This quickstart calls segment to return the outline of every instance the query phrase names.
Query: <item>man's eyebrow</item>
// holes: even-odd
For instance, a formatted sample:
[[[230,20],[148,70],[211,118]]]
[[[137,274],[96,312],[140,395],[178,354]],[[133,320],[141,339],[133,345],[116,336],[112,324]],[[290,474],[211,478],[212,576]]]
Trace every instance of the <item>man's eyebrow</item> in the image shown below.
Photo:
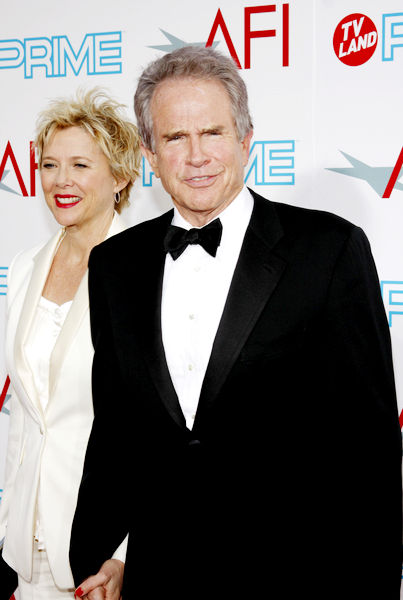
[[[221,125],[217,125],[217,126],[214,125],[212,126],[201,129],[201,133],[222,133],[222,132],[225,128]]]
[[[211,133],[221,133],[224,131],[225,127],[221,125],[212,125],[204,128],[199,131],[200,134]],[[184,130],[174,130],[163,135],[163,139],[169,140],[174,138],[188,135],[188,131]]]
[[[187,132],[183,130],[174,130],[163,135],[163,139],[169,140],[174,138],[177,137],[187,135]]]

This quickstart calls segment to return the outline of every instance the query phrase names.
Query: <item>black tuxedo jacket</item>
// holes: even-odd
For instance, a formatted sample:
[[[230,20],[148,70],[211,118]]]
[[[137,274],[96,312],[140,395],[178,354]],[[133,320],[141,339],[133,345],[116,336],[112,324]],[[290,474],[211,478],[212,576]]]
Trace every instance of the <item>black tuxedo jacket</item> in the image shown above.
[[[301,592],[312,598],[399,600],[401,569],[401,441],[394,386],[389,332],[368,241],[360,229],[335,215],[270,202],[254,194],[254,207],[205,376],[193,430],[188,430],[166,365],[161,335],[160,303],[165,257],[163,239],[173,211],[114,236],[93,250],[89,268],[91,318],[94,348],[93,387],[95,414],[72,533],[71,564],[77,585],[101,566],[129,531],[123,599],[186,598],[297,598]]]
[[[0,554],[0,600],[10,600],[18,586],[18,576],[16,572],[4,561],[1,552]]]

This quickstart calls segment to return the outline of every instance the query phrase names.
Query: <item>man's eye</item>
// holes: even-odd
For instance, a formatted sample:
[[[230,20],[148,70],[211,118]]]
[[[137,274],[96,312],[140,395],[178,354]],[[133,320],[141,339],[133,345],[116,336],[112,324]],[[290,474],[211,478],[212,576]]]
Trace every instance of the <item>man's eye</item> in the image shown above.
[[[178,133],[179,134],[175,134],[167,136],[166,137],[167,142],[173,142],[178,141],[184,138],[184,134]]]

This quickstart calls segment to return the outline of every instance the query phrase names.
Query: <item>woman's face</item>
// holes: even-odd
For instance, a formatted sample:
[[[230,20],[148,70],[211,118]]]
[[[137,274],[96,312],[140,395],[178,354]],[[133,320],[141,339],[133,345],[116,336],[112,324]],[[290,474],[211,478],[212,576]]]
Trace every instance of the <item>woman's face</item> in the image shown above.
[[[56,130],[44,147],[40,169],[42,187],[47,204],[59,224],[68,227],[72,226],[81,227],[89,225],[93,228],[99,223],[100,227],[104,226],[106,219],[112,218],[114,206],[114,195],[122,186],[118,185],[112,174],[109,161],[96,141],[85,130],[78,126],[73,126],[63,129]]]

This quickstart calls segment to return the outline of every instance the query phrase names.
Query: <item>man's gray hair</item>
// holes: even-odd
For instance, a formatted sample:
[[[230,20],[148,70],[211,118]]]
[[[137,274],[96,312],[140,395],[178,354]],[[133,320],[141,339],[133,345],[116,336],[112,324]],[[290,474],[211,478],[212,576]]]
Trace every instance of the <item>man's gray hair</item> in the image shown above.
[[[158,85],[166,79],[178,78],[189,78],[211,80],[216,80],[222,83],[228,94],[232,107],[236,130],[240,141],[253,129],[252,119],[249,113],[247,91],[246,86],[233,59],[225,56],[209,47],[187,46],[169,53],[154,61],[147,66],[140,77],[134,99],[134,105],[139,133],[146,148],[154,151],[153,125],[151,111],[151,103],[154,91]]]

